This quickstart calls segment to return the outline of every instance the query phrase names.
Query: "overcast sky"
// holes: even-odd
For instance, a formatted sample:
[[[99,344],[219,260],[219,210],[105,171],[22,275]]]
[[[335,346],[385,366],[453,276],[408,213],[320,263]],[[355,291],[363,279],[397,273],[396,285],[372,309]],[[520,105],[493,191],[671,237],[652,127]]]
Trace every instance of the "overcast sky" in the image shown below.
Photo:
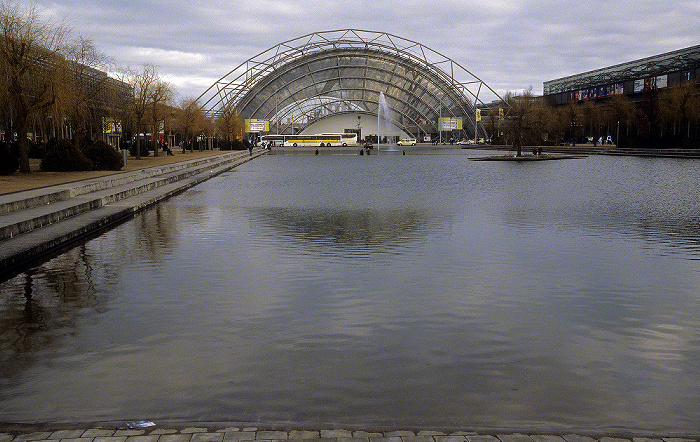
[[[531,86],[536,94],[542,93],[542,82],[665,52],[700,44],[700,0],[663,2],[656,0],[581,1],[529,0],[436,1],[352,0],[120,0],[40,0],[34,4],[56,22],[66,21],[77,35],[90,39],[119,65],[135,68],[147,63],[156,65],[163,76],[174,85],[179,97],[197,97],[216,81],[244,61],[277,44],[313,32],[350,28],[390,33],[419,43],[453,59],[499,92],[523,90]]]

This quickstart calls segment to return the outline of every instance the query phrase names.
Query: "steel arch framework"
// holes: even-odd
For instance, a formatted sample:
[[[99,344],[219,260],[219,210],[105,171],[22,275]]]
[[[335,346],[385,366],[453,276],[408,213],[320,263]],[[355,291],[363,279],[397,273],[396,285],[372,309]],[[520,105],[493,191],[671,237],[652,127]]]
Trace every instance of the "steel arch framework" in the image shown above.
[[[468,133],[482,132],[475,119],[475,106],[488,107],[487,103],[500,98],[496,92],[480,79],[453,60],[416,42],[382,32],[345,29],[312,33],[281,43],[249,59],[225,75],[205,91],[199,98],[205,110],[215,117],[228,107],[235,107],[244,118],[254,118],[271,121],[282,133],[300,130],[321,119],[344,113],[379,114],[380,93],[384,95],[387,103],[400,120],[393,123],[412,132],[434,133],[438,131],[438,118],[443,117],[461,118]]]

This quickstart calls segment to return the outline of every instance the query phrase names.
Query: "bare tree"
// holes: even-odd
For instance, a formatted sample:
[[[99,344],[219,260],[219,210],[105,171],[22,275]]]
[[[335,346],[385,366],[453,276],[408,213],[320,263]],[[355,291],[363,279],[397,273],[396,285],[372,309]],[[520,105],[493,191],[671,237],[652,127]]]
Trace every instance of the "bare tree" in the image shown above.
[[[522,146],[533,143],[537,136],[537,129],[535,124],[534,111],[536,104],[535,98],[530,90],[528,90],[519,95],[511,92],[506,93],[503,100],[509,105],[507,130],[510,139],[516,151],[516,156],[522,156]]]
[[[615,128],[615,143],[619,144],[619,127],[622,123],[627,127],[634,112],[634,106],[626,96],[620,94],[611,96],[607,102],[607,106],[604,113],[604,118],[609,128]]]
[[[68,65],[67,84],[66,93],[61,96],[58,105],[62,107],[76,134],[76,145],[79,146],[81,138],[85,136],[89,129],[96,126],[107,103],[98,103],[98,98],[107,96],[108,80],[107,74],[98,69],[105,69],[109,61],[108,57],[103,53],[97,50],[92,41],[80,37],[67,48],[66,61]]]
[[[196,133],[204,129],[206,120],[203,109],[196,99],[192,98],[184,98],[179,105],[177,115],[177,126],[184,138],[186,144],[190,144],[190,149],[193,150],[192,136]]]
[[[20,160],[20,172],[30,173],[27,137],[31,122],[42,111],[54,105],[61,87],[61,78],[63,74],[64,56],[69,31],[62,25],[55,25],[40,19],[39,12],[33,5],[25,10],[12,3],[2,2],[0,6],[0,78],[3,83],[1,88],[10,107],[10,118],[18,136]]]
[[[664,98],[661,103],[661,111],[663,118],[673,126],[673,130],[674,136],[681,133],[681,131],[686,133],[685,138],[689,140],[691,133],[691,125],[700,119],[700,97],[698,94],[697,83],[688,81],[682,84],[672,87],[665,91]]]
[[[157,135],[160,129],[160,123],[164,120],[167,115],[167,105],[172,100],[174,93],[171,85],[167,82],[158,78],[153,84],[152,91],[150,98],[150,110],[152,125],[152,130],[154,145],[154,156],[158,156],[158,144]]]
[[[225,136],[226,140],[229,141],[236,137],[237,134],[241,133],[244,125],[238,110],[231,103],[227,103],[222,109],[216,120],[216,128],[219,133]]]
[[[131,86],[133,93],[129,109],[135,126],[136,136],[136,159],[140,159],[141,155],[141,132],[145,126],[147,114],[151,108],[152,100],[157,86],[160,81],[156,68],[151,65],[144,65],[142,72],[127,72],[124,79]]]

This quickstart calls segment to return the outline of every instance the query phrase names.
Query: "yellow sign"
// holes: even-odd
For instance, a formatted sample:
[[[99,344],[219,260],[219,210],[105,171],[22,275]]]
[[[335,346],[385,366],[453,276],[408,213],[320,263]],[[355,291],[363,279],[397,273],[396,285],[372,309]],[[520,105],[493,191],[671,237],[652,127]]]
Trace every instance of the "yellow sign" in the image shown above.
[[[499,120],[504,120],[504,112],[503,108],[499,108]]]
[[[439,131],[459,130],[463,129],[462,128],[462,118],[439,118]]]
[[[481,111],[480,109],[476,109],[476,120],[477,122],[481,121]]]
[[[249,119],[245,119],[245,124],[246,132],[252,133],[261,132],[269,132],[269,121],[265,120]]]
[[[103,117],[102,119],[103,129],[103,133],[110,134],[121,133],[122,130],[121,125],[121,121],[113,118],[109,118]]]

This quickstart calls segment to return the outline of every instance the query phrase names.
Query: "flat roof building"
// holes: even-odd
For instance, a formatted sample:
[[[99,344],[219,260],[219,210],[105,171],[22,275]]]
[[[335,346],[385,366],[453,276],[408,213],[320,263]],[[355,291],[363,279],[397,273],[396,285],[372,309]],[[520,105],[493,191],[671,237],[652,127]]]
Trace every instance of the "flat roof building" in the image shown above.
[[[633,100],[641,96],[641,92],[646,88],[654,86],[660,89],[666,87],[700,79],[700,45],[699,45],[591,71],[544,82],[543,87],[543,95],[551,104],[558,105],[579,101],[603,98],[613,95],[622,94],[631,96]]]

